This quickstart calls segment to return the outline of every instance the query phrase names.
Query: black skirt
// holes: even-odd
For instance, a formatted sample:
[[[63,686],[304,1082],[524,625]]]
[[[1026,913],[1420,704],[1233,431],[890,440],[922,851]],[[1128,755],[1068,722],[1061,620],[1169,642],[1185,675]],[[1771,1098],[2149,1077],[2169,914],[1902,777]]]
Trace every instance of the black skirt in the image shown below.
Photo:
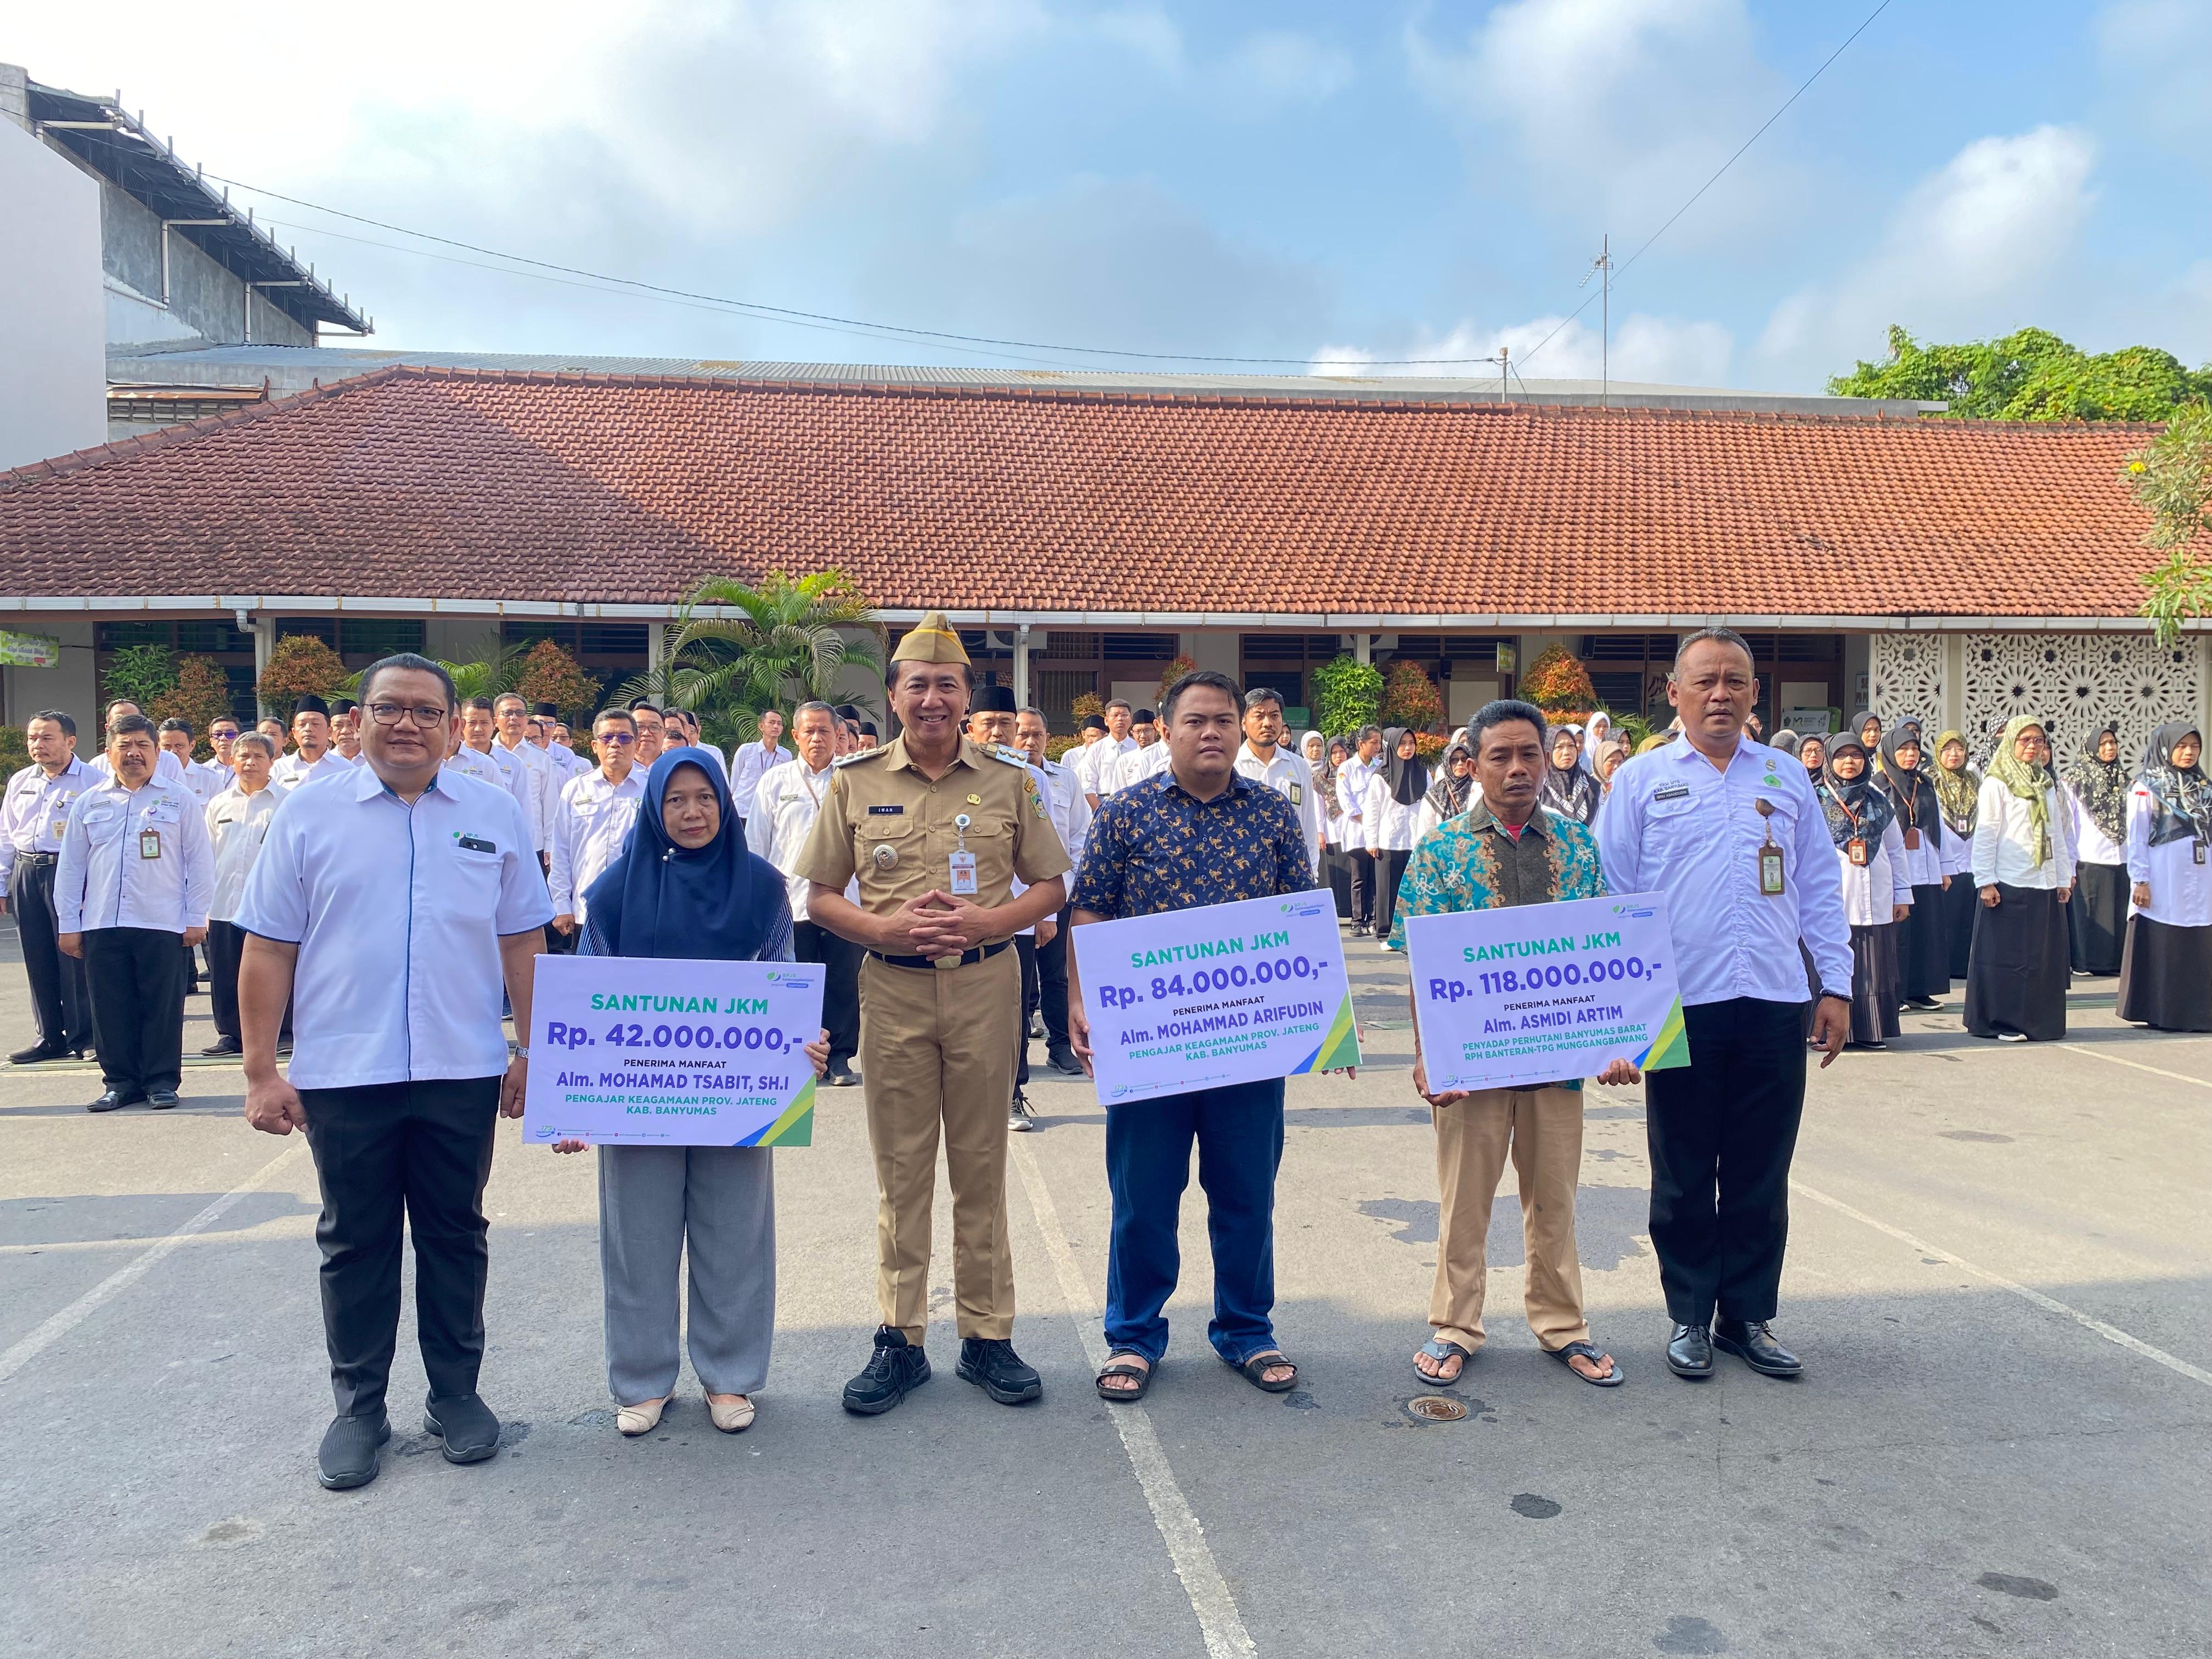
[[[2066,993],[2069,980],[2069,945],[2065,919],[2055,890],[2021,888],[1998,884],[1999,904],[1994,908],[1978,905],[1966,994],[1965,1023],[1971,1034],[1986,1038],[2013,1031],[2038,1041],[2061,1040],[2066,1034]]]
[[[2121,971],[2126,927],[2129,885],[2125,866],[2083,862],[2078,866],[2073,895],[2067,907],[2073,972],[2087,975],[2107,976]]]
[[[2120,972],[2117,1010],[2122,1020],[2176,1031],[2212,1031],[2212,927],[2183,927],[2156,922],[2138,913],[2129,920]]]
[[[1849,1042],[1859,1044],[1884,1041],[1899,1035],[1898,924],[1851,927],[1853,977]]]
[[[1352,870],[1348,856],[1340,844],[1328,843],[1324,853],[1323,866],[1334,897],[1337,914],[1340,920],[1351,920],[1354,915]]]
[[[1945,921],[1949,977],[1962,981],[1968,975],[1976,920],[1982,907],[1970,871],[1954,874],[1950,888],[1944,892],[1942,908]]]
[[[1942,1000],[1950,990],[1950,944],[1944,904],[1948,894],[1940,883],[1912,887],[1913,902],[1905,922],[1899,925],[1898,952],[1900,995],[1906,1000]]]

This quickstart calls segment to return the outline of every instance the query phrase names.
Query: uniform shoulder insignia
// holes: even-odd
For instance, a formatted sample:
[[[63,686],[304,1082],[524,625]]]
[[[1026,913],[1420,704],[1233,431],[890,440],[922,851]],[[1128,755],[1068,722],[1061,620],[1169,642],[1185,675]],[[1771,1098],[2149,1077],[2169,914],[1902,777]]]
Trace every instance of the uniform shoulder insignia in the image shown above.
[[[1030,764],[1026,754],[997,744],[984,745],[985,752],[994,758],[1006,763],[1026,769]]]
[[[872,750],[858,751],[844,756],[835,757],[832,762],[833,768],[841,768],[881,757],[888,752],[886,748],[879,747]]]

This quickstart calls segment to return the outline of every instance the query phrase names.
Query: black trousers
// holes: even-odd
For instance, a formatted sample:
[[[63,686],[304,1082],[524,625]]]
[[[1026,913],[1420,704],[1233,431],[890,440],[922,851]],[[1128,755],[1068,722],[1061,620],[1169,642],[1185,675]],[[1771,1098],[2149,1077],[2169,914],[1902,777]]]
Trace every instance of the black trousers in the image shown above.
[[[830,1033],[830,1064],[849,1063],[857,1052],[860,1037],[859,971],[864,952],[860,946],[807,920],[793,922],[793,951],[798,960],[825,966],[823,1023]]]
[[[18,854],[12,867],[7,898],[17,924],[40,1044],[51,1049],[76,1049],[95,1045],[83,962],[59,951],[52,889],[57,861],[52,854]]]
[[[1349,869],[1352,920],[1356,926],[1366,925],[1372,921],[1376,899],[1376,862],[1374,857],[1363,848],[1347,848],[1346,854]]]
[[[1064,906],[1056,916],[1056,931],[1051,942],[1037,948],[1035,953],[1036,993],[1029,1006],[1040,1008],[1048,1035],[1048,1048],[1066,1048],[1069,1042],[1067,1002],[1068,978],[1067,966],[1072,908]]]
[[[1376,893],[1373,908],[1374,933],[1377,939],[1388,939],[1393,927],[1399,887],[1412,854],[1409,849],[1382,849],[1372,854]]]
[[[397,1339],[402,1285],[403,1218],[415,1250],[418,1343],[433,1396],[475,1393],[484,1345],[483,1312],[488,1273],[488,1225],[481,1203],[492,1163],[500,1077],[300,1091],[324,1201],[316,1234],[321,1251],[320,1293],[337,1413],[373,1416],[382,1409]]]
[[[1788,1227],[1788,1177],[1802,1111],[1807,1060],[1801,1005],[1743,998],[1686,1007],[1685,1022],[1692,1064],[1646,1075],[1647,1130],[1651,1173],[1650,1233],[1670,1317],[1679,1323],[1705,1326],[1713,1318],[1764,1322],[1776,1314]]]
[[[1350,920],[1356,915],[1352,896],[1352,863],[1350,854],[1340,845],[1330,844],[1324,853],[1324,868],[1334,896],[1337,915],[1340,920]]]
[[[99,1038],[99,1055],[104,1080],[109,1088],[176,1090],[180,1079],[185,974],[179,933],[158,929],[112,927],[87,930],[82,935],[86,977]]]
[[[219,1036],[241,1041],[237,988],[246,932],[228,921],[210,920],[206,944],[210,975],[210,994],[213,1023]],[[290,1040],[292,1005],[288,1001],[280,1033],[280,1041]]]

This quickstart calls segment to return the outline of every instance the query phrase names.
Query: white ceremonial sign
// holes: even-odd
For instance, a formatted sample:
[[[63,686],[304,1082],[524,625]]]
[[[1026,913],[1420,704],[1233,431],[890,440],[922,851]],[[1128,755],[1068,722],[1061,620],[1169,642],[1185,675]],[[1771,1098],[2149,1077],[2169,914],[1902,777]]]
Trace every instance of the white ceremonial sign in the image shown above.
[[[1417,1022],[1430,1093],[1510,1087],[1595,1076],[1613,1060],[1626,1058],[1645,1071],[1690,1064],[1663,895],[1646,894],[1403,917]]]
[[[1360,1058],[1333,896],[1326,889],[1091,924],[1071,930],[1089,1026],[1097,1096],[1110,1103],[1356,1066]]]
[[[821,964],[544,955],[536,959],[524,1137],[535,1145],[568,1139],[611,1145],[809,1146],[817,1079],[802,1045],[819,1036],[825,970]]]

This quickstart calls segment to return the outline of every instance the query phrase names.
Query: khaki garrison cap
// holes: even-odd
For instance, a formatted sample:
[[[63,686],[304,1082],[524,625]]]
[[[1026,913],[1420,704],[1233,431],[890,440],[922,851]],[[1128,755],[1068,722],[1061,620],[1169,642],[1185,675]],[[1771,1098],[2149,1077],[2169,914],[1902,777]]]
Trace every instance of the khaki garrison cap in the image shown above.
[[[942,611],[931,611],[905,635],[892,654],[891,660],[972,665],[957,634]]]

